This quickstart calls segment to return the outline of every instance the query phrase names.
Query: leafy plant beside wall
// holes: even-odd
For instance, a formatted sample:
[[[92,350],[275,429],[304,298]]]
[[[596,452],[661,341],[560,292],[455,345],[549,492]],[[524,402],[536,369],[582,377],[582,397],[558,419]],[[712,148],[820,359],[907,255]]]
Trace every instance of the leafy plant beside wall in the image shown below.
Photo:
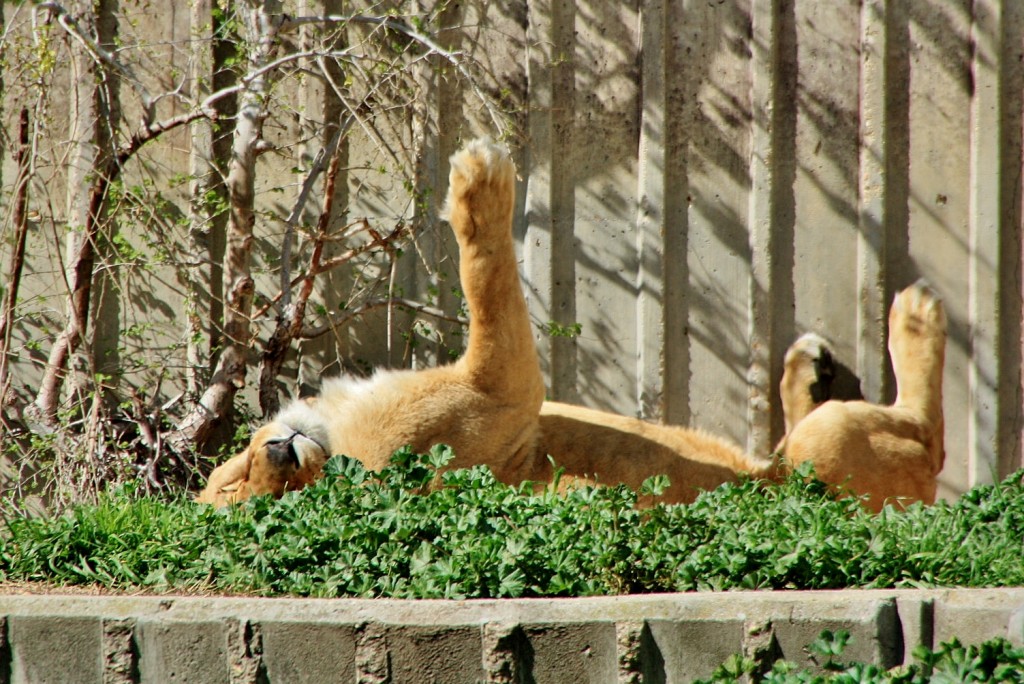
[[[515,488],[499,483],[486,468],[437,472],[452,456],[448,449],[438,448],[426,455],[398,451],[391,467],[380,473],[367,472],[356,460],[335,457],[321,481],[305,490],[219,510],[185,501],[170,502],[128,490],[55,517],[25,517],[9,503],[0,510],[0,581],[101,585],[122,590],[243,592],[247,594],[336,597],[463,598],[483,597],[576,596],[695,590],[1024,586],[1024,470],[997,485],[976,487],[956,502],[869,514],[852,498],[839,499],[805,470],[778,486],[748,481],[702,494],[694,504],[636,508],[637,497],[655,494],[665,483],[649,480],[639,494],[622,487],[583,487],[564,494],[526,484]]]
[[[820,667],[811,669],[781,658],[773,662],[765,663],[737,654],[718,667],[709,680],[700,680],[695,684],[728,684],[754,680],[768,684],[913,684],[965,682],[1020,682],[1024,677],[1024,648],[1016,647],[1004,638],[997,638],[975,645],[965,645],[956,639],[940,644],[935,650],[920,645],[913,650],[914,662],[887,670],[873,663],[842,660],[842,656],[851,636],[844,631],[833,632],[826,630],[806,648],[811,657]]]

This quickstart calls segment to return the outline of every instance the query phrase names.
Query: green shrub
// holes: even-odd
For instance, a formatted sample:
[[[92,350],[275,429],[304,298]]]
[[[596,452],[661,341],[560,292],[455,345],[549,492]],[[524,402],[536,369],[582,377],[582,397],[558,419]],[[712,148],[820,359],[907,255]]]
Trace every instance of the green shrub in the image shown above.
[[[485,467],[438,472],[451,458],[450,449],[438,448],[423,456],[402,449],[382,473],[369,472],[351,458],[332,458],[320,483],[276,500],[264,497],[221,511],[185,500],[165,501],[124,492],[108,495],[98,505],[80,506],[57,518],[19,516],[10,502],[0,506],[0,581],[34,581],[61,584],[98,584],[119,589],[208,590],[273,595],[433,598],[600,595],[621,593],[729,589],[1024,585],[1024,470],[998,485],[976,488],[955,502],[868,514],[852,498],[838,499],[805,469],[778,486],[748,480],[704,493],[692,505],[636,509],[637,494],[624,487],[588,487],[561,494],[526,483],[516,488],[500,484]],[[663,478],[651,478],[645,494],[664,486]]]
[[[732,656],[716,670],[709,680],[699,681],[695,684],[728,684],[744,681],[744,677],[766,684],[948,684],[967,682],[1024,682],[1024,649],[1014,646],[1004,638],[997,638],[978,645],[963,646],[957,639],[942,644],[934,651],[922,645],[913,650],[914,662],[888,671],[872,663],[846,662],[840,659],[850,637],[847,631],[825,631],[807,649],[818,668],[811,670],[782,659],[764,664],[739,655]]]

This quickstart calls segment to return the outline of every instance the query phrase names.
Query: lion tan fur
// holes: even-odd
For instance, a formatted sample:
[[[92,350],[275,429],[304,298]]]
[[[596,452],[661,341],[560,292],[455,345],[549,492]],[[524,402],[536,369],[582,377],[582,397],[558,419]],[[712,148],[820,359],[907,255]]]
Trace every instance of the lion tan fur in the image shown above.
[[[895,298],[889,315],[889,350],[897,386],[897,395],[893,406],[881,406],[862,401],[827,401],[809,408],[803,399],[793,401],[800,408],[778,449],[790,467],[811,460],[820,479],[868,496],[867,507],[878,512],[886,503],[900,504],[916,501],[935,502],[938,475],[944,464],[944,425],[942,403],[942,384],[947,322],[942,302],[925,284],[918,282],[899,293]],[[807,346],[798,341],[794,346],[800,352],[786,368],[792,392],[799,393],[799,387],[813,380],[812,360],[815,353],[804,353]]]
[[[514,193],[514,168],[508,155],[489,142],[475,141],[453,157],[446,211],[460,249],[460,277],[471,319],[468,346],[464,355],[452,365],[422,370],[384,370],[367,379],[341,378],[326,381],[315,403],[297,399],[255,433],[249,447],[215,470],[197,500],[221,505],[259,494],[277,494],[306,485],[309,473],[319,472],[328,455],[345,454],[358,459],[371,469],[383,468],[394,451],[408,444],[419,451],[441,442],[451,445],[456,455],[452,467],[485,464],[502,480],[515,480],[517,467],[533,458],[539,433],[538,418],[544,387],[517,270],[511,228]],[[321,449],[308,449],[285,468],[269,460],[267,447],[299,430],[295,422],[317,426],[323,435]]]
[[[723,483],[736,481],[741,472],[759,478],[777,477],[777,465],[771,461],[749,456],[733,443],[700,430],[659,424],[579,406],[545,401],[540,412],[540,452],[551,456],[572,480],[608,484],[624,484],[636,490],[645,479],[656,474],[667,474],[671,484],[660,500],[671,503],[692,502],[701,490],[712,489]],[[551,473],[545,472],[535,479],[547,479]]]
[[[342,377],[326,380],[316,400],[295,400],[255,433],[248,447],[214,470],[197,500],[222,506],[261,494],[279,495],[314,482],[330,454],[346,454],[376,471],[386,466],[393,452],[406,445],[422,452],[439,443],[451,445],[456,456],[450,467],[486,465],[505,483],[550,482],[555,476],[549,455],[563,472],[562,483],[625,484],[635,488],[652,475],[667,474],[672,484],[662,499],[668,502],[691,502],[699,491],[736,479],[741,474],[776,480],[786,469],[779,461],[747,455],[735,444],[699,430],[657,424],[578,406],[544,401],[544,386],[516,264],[512,232],[514,168],[507,154],[491,142],[477,140],[452,157],[446,212],[460,250],[460,277],[471,319],[466,353],[454,364],[425,370],[382,370],[367,378]],[[788,355],[782,386],[788,433],[782,445],[790,463],[813,460],[822,478],[837,484],[845,482],[876,502],[902,496],[933,501],[935,477],[942,463],[941,373],[944,330],[941,301],[912,289],[899,296],[893,308],[891,350],[901,394],[893,408],[817,401],[810,388],[817,380],[815,363],[824,347],[798,342]]]

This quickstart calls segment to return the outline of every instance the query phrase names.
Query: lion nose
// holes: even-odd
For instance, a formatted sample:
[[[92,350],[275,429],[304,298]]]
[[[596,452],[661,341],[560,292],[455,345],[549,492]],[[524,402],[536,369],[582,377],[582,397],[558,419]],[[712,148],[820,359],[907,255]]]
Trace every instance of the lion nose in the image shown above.
[[[268,442],[266,445],[268,459],[273,466],[280,468],[291,465],[297,468],[300,466],[299,459],[293,443],[292,437],[288,439],[280,441]]]

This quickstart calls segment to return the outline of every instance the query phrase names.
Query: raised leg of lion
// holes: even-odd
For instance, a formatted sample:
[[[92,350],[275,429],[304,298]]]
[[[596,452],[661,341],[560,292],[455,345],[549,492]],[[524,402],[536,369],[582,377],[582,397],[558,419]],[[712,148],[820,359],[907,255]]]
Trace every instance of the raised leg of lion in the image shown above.
[[[514,167],[507,154],[491,142],[474,141],[452,157],[446,213],[459,244],[461,281],[471,319],[467,352],[453,365],[418,371],[402,370],[380,371],[369,378],[338,378],[326,380],[316,400],[294,400],[266,425],[257,430],[247,448],[213,471],[198,501],[222,505],[260,494],[281,495],[285,490],[302,488],[317,478],[328,456],[341,453],[361,460],[369,469],[383,469],[394,451],[408,445],[423,452],[439,442],[452,446],[456,455],[453,467],[486,464],[503,480],[511,480],[535,458],[539,410],[545,391],[517,270],[511,230],[514,194]]]
[[[861,401],[824,401],[821,395],[813,390],[829,380],[819,371],[830,366],[827,344],[816,336],[804,336],[788,351],[781,389],[786,415],[787,433],[778,449],[789,467],[812,460],[818,478],[868,496],[867,507],[877,511],[886,503],[935,502],[938,475],[944,464],[942,384],[946,334],[946,317],[941,300],[921,281],[897,294],[889,316],[889,349],[897,385],[897,396],[893,406],[880,406]]]
[[[832,354],[828,344],[822,337],[814,333],[807,333],[794,342],[787,351],[784,361],[784,371],[780,386],[786,435],[812,411],[826,401],[831,398],[831,385],[835,375]]]

